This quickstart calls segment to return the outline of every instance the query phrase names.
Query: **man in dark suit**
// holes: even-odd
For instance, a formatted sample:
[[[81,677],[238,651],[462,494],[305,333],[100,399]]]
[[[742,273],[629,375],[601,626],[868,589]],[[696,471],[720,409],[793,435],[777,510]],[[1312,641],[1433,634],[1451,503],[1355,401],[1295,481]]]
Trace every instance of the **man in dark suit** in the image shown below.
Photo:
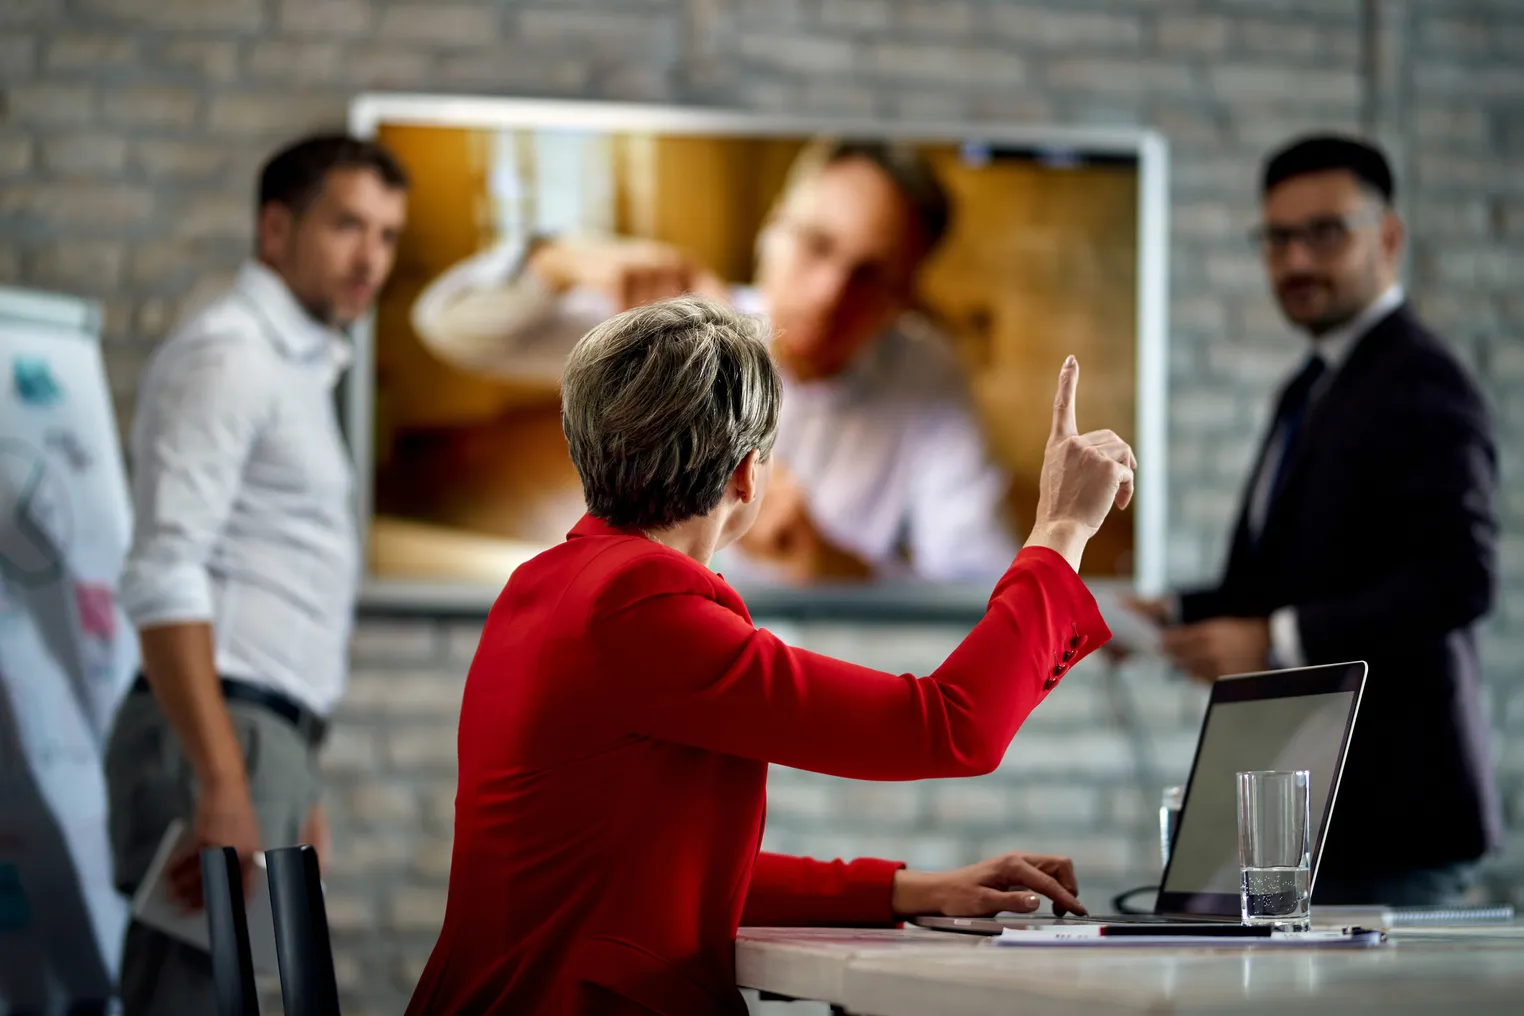
[[[1369,676],[1315,890],[1316,903],[1427,905],[1454,902],[1470,886],[1477,859],[1500,843],[1500,819],[1481,684],[1476,625],[1492,606],[1497,573],[1496,460],[1492,423],[1477,386],[1449,349],[1415,316],[1396,281],[1405,229],[1392,208],[1393,178],[1384,155],[1365,142],[1334,135],[1299,139],[1268,159],[1263,175],[1263,224],[1254,232],[1284,316],[1310,338],[1309,356],[1278,394],[1275,416],[1248,481],[1224,576],[1214,587],[1136,606],[1167,624],[1163,647],[1180,669],[1203,681],[1246,671],[1364,659]]]

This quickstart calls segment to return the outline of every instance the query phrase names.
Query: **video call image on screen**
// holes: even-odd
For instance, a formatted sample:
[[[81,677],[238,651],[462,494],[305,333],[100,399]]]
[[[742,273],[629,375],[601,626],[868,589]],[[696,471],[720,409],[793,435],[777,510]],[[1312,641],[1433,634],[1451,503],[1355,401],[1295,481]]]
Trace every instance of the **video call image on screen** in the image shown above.
[[[736,291],[754,281],[760,233],[784,195],[794,162],[814,139],[807,135],[732,136],[535,128],[487,129],[383,121],[374,134],[403,161],[412,178],[409,217],[392,280],[380,298],[374,328],[373,455],[368,557],[370,576],[384,580],[500,584],[517,564],[561,540],[583,512],[582,492],[559,425],[558,377],[569,339],[538,332],[509,252],[551,237],[635,238],[672,246]],[[974,142],[917,145],[951,200],[951,229],[920,270],[903,333],[947,347],[971,422],[1002,485],[981,524],[1019,546],[1032,520],[1058,367],[1070,352],[1082,361],[1081,429],[1110,428],[1133,441],[1137,415],[1138,165],[1135,156],[1065,157]],[[1089,575],[1126,577],[1133,570],[1133,517],[1115,514],[1085,554]],[[431,316],[430,293],[463,285],[474,293],[468,309],[444,323]],[[868,579],[928,580],[906,550],[901,561]],[[997,576],[1010,561],[1005,557],[971,580]],[[844,434],[844,462],[858,453]],[[744,574],[767,577],[763,560]]]
[[[1214,704],[1203,734],[1187,800],[1171,854],[1171,863],[1163,892],[1237,894],[1240,890],[1240,870],[1237,849],[1237,772],[1308,770],[1311,848],[1316,853],[1345,728],[1354,702],[1352,691]]]

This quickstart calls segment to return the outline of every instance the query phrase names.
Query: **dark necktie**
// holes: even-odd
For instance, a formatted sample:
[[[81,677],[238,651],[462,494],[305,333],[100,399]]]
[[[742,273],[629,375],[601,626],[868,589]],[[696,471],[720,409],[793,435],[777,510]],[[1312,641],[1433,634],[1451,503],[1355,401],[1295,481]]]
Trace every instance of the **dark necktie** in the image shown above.
[[[1285,389],[1277,410],[1276,430],[1281,436],[1277,461],[1268,504],[1273,506],[1279,497],[1288,478],[1288,467],[1296,451],[1314,387],[1327,371],[1327,365],[1320,355],[1312,354],[1299,373]]]

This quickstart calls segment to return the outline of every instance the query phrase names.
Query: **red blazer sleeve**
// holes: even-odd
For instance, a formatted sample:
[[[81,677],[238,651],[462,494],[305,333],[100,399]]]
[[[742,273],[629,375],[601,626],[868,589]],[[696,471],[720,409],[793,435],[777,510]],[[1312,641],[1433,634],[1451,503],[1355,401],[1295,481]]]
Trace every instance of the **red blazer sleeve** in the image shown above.
[[[902,780],[970,775],[993,771],[1025,717],[1073,666],[1110,637],[1091,594],[1063,558],[1048,549],[1024,549],[997,585],[983,618],[943,664],[929,677],[886,673],[790,647],[715,598],[723,587],[712,577],[665,552],[645,553],[614,570],[598,595],[585,632],[602,672],[620,678],[606,683],[609,706],[631,732],[723,753],[854,779]]]
[[[887,926],[898,922],[891,909],[893,874],[905,866],[899,862],[874,859],[824,862],[806,858],[762,852],[758,855],[741,918],[741,926]]]

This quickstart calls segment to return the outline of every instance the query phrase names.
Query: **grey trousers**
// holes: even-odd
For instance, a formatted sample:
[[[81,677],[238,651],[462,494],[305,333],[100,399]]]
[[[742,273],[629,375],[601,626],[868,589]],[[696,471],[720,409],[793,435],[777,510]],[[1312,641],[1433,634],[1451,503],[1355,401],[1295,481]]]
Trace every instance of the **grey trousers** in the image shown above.
[[[137,890],[170,823],[175,819],[192,820],[195,797],[194,774],[169,723],[151,695],[135,692],[124,700],[116,716],[105,759],[114,878],[118,889],[129,896]],[[308,812],[318,799],[316,754],[289,723],[263,708],[238,701],[227,704],[243,752],[263,847],[294,845]],[[123,1016],[179,1016],[216,1013],[215,991],[208,954],[132,921],[126,932],[120,983]]]

